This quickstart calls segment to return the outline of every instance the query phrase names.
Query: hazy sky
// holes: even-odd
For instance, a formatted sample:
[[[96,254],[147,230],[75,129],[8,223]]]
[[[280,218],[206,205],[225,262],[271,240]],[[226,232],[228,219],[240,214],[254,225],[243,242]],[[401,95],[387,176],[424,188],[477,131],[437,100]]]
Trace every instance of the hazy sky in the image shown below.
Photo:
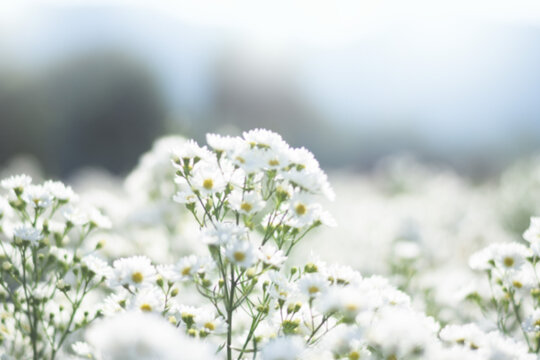
[[[189,115],[195,115],[204,110],[210,100],[214,63],[219,56],[232,49],[251,62],[263,87],[266,80],[286,76],[299,95],[327,118],[339,124],[353,124],[365,129],[397,131],[403,128],[410,129],[432,141],[452,145],[468,138],[478,142],[495,143],[506,136],[540,130],[540,22],[540,1],[361,1],[278,1],[264,2],[242,1],[119,1],[59,0],[3,2],[0,6],[0,44],[4,62],[35,70],[71,54],[101,46],[126,49],[148,64],[160,80],[172,107]]]

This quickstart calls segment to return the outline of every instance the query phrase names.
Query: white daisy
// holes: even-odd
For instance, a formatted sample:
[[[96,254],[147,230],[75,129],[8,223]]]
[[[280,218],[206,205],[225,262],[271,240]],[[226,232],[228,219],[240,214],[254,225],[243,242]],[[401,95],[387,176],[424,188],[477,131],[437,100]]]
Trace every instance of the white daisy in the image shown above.
[[[44,184],[44,188],[58,200],[58,201],[66,203],[78,200],[78,197],[74,192],[71,187],[67,186],[61,182],[48,180]]]
[[[94,274],[100,279],[110,279],[113,275],[113,269],[103,260],[93,255],[87,255],[82,258],[81,262]]]
[[[22,199],[29,205],[33,208],[37,208],[44,209],[48,207],[52,204],[53,197],[50,193],[44,186],[38,185],[28,185],[24,190],[22,195]]]
[[[323,275],[319,273],[304,274],[298,282],[298,288],[303,294],[309,298],[314,298],[320,295],[325,293],[328,289],[328,282],[327,278]]]
[[[253,147],[257,147],[275,149],[282,147],[286,147],[287,145],[280,135],[276,133],[269,130],[263,129],[254,129],[243,133],[243,137],[248,144]]]
[[[198,164],[193,170],[193,175],[190,179],[193,191],[197,191],[203,194],[210,195],[220,192],[224,191],[227,184],[221,173],[216,166],[205,164]]]
[[[114,261],[113,266],[114,273],[110,281],[110,286],[130,286],[136,288],[146,287],[154,284],[157,277],[156,271],[150,260],[144,256],[134,256],[127,258],[122,258]]]
[[[230,262],[239,266],[243,268],[248,268],[255,264],[257,259],[257,255],[255,247],[248,241],[243,241],[242,240],[229,243],[225,249],[225,256]]]
[[[197,273],[199,269],[198,264],[199,266],[199,260],[197,256],[193,255],[189,255],[181,258],[175,266],[175,269],[178,274],[180,279],[188,279]]]
[[[0,183],[3,188],[7,190],[13,190],[17,193],[22,193],[25,188],[31,184],[32,180],[33,179],[29,176],[24,174],[20,175],[15,175],[8,178],[2,180]]]
[[[204,243],[210,245],[225,245],[231,242],[234,242],[242,240],[247,240],[249,231],[246,227],[229,222],[221,222],[215,224],[215,227],[209,228],[204,229],[201,235],[201,238]]]
[[[29,225],[24,224],[20,224],[15,227],[13,233],[14,237],[22,240],[27,241],[34,245],[35,245],[44,237],[41,231]]]
[[[248,215],[252,215],[258,212],[265,207],[265,203],[261,196],[258,192],[254,191],[243,192],[240,190],[235,190],[230,194],[229,198],[229,203],[232,209],[237,211],[242,214]]]
[[[259,258],[264,264],[278,268],[287,260],[287,256],[285,256],[283,251],[278,249],[274,246],[268,243],[259,249]]]

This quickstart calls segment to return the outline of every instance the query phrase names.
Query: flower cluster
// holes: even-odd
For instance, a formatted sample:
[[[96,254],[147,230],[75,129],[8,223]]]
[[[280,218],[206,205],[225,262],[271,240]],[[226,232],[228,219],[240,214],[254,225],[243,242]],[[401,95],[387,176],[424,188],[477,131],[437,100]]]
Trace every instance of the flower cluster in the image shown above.
[[[104,263],[89,252],[83,253],[81,249],[86,237],[96,229],[109,227],[110,223],[97,209],[79,204],[77,196],[71,188],[59,182],[48,181],[41,185],[33,184],[30,176],[20,175],[2,180],[0,184],[6,194],[0,197],[0,293],[2,308],[0,340],[3,352],[15,358],[54,359],[59,353],[68,335],[92,322],[99,314],[99,310],[88,305],[84,301],[89,293],[105,280]]]
[[[533,218],[522,242],[508,243],[500,228],[485,230],[492,214],[482,213],[472,219],[453,206],[435,214],[426,214],[425,201],[448,205],[449,196],[459,203],[474,192],[451,176],[433,179],[428,172],[415,170],[416,176],[403,176],[409,164],[387,177],[392,181],[349,193],[355,205],[339,216],[355,228],[356,233],[323,238],[328,251],[351,260],[348,266],[307,251],[314,243],[305,240],[313,229],[336,223],[322,205],[335,197],[331,185],[312,154],[304,148],[292,148],[276,133],[258,128],[236,137],[207,134],[207,147],[175,136],[159,139],[126,180],[116,180],[116,188],[99,193],[79,191],[81,201],[67,185],[50,181],[35,186],[27,175],[15,176],[0,182],[4,191],[0,196],[0,358],[5,359],[150,359],[377,360],[463,359],[468,360],[534,360],[540,350],[540,283],[536,274],[540,252],[540,218]],[[454,279],[480,279],[469,270],[457,275],[455,264],[445,272],[435,266],[445,251],[461,252],[466,239],[478,239],[481,233],[492,244],[470,258],[470,266],[488,274],[489,287],[452,286]],[[357,271],[370,262],[379,261],[390,278],[374,275],[377,271]],[[470,300],[451,310],[458,300],[440,301],[441,295],[429,292],[444,289],[450,297]],[[394,220],[373,209],[375,203],[398,213]],[[417,182],[424,184],[427,194],[411,196]],[[355,235],[360,231],[372,237],[369,246]],[[483,318],[468,310],[472,303],[479,304]],[[487,244],[483,237],[469,247]],[[441,196],[440,187],[453,190]]]
[[[491,291],[487,296],[474,292],[469,297],[479,304],[485,313],[493,313],[497,328],[504,334],[520,336],[525,342],[529,350],[536,353],[540,352],[540,321],[539,317],[540,309],[540,283],[538,275],[540,255],[540,218],[532,217],[530,227],[523,233],[524,243],[513,242],[492,244],[473,255],[470,260],[470,265],[474,270],[484,271],[487,275]]]

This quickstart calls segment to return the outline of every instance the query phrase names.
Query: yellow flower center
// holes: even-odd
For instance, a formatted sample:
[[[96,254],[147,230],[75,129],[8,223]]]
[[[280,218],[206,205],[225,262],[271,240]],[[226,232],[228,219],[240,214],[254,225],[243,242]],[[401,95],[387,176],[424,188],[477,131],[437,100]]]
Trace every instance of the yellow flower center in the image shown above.
[[[188,266],[188,267],[183,268],[181,274],[184,276],[190,275],[189,274],[191,270],[191,267]]]
[[[145,312],[151,312],[152,310],[152,309],[151,305],[150,305],[146,303],[145,303],[140,306],[140,309]]]
[[[518,288],[522,288],[523,284],[521,282],[517,281],[513,281],[513,283],[512,283],[514,287],[520,289]]]
[[[211,331],[215,330],[215,326],[212,322],[208,322],[204,324],[204,327],[209,330]]]
[[[252,205],[246,202],[243,202],[240,207],[242,211],[248,212],[252,210]]]
[[[540,326],[540,319],[539,319],[535,321],[534,324],[536,326]]]
[[[245,159],[239,156],[237,156],[236,159],[238,161],[242,164],[243,164],[245,163]]]
[[[507,267],[512,267],[514,264],[514,259],[511,257],[505,257],[503,260],[503,264]]]
[[[345,307],[346,310],[349,311],[353,312],[357,310],[359,308],[354,304],[347,304]]]
[[[305,205],[300,203],[295,208],[295,212],[299,215],[304,215],[307,211],[307,209]]]
[[[312,294],[318,293],[320,290],[317,286],[313,285],[309,287],[308,290],[309,293]]]
[[[239,251],[235,251],[237,252],[234,252],[233,257],[237,262],[241,262],[245,260],[246,256],[244,252]]]
[[[353,352],[349,353],[348,358],[351,360],[359,360],[360,358],[360,354],[356,351],[351,351]]]
[[[142,282],[144,278],[143,274],[140,272],[136,272],[132,274],[132,281],[138,284]]]
[[[278,160],[276,159],[272,159],[267,163],[271,166],[278,166],[280,164]]]
[[[208,178],[203,181],[203,186],[205,189],[210,190],[213,188],[214,184],[212,179]]]

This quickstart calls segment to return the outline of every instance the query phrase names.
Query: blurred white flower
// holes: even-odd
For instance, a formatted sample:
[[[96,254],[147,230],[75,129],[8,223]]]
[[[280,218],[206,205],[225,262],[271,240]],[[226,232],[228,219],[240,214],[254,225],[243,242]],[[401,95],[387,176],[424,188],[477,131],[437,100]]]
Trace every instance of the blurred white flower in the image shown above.
[[[261,356],[262,360],[297,360],[300,356],[304,350],[304,345],[302,340],[300,337],[292,336],[285,337],[280,337],[269,341],[263,348],[261,352]]]
[[[0,182],[0,184],[4,189],[9,190],[16,190],[20,193],[28,186],[31,184],[32,180],[33,179],[29,176],[24,174],[20,175],[15,175],[8,178],[4,179]]]
[[[14,229],[13,235],[17,238],[27,241],[34,245],[44,237],[41,231],[32,226],[24,224],[18,224]]]
[[[103,360],[176,360],[180,359],[187,360],[205,360],[216,359],[209,345],[187,337],[180,331],[158,315],[133,312],[127,312],[122,314],[107,318],[95,323],[89,330],[86,337],[87,341],[101,356]]]

